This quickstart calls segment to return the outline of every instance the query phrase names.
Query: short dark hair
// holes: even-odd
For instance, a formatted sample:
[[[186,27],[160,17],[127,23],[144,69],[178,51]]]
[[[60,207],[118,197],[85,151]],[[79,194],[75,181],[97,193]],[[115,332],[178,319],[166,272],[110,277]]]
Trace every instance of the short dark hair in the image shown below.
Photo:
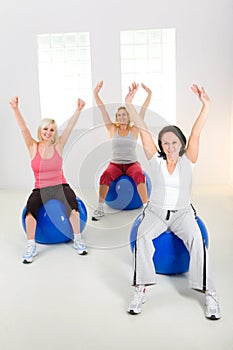
[[[182,146],[180,151],[179,154],[181,157],[185,152],[186,142],[186,138],[180,128],[174,125],[168,125],[170,126],[165,126],[164,128],[160,130],[158,137],[158,142],[159,150],[158,152],[160,157],[163,157],[163,159],[166,159],[166,155],[164,151],[163,151],[161,139],[164,134],[168,132],[172,132],[178,137],[181,142]]]

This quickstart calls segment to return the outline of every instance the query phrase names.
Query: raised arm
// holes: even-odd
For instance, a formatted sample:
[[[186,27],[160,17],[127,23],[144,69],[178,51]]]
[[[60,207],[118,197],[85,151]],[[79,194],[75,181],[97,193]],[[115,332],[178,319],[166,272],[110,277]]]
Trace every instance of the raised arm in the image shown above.
[[[205,124],[207,119],[210,106],[210,99],[205,90],[203,86],[201,89],[195,84],[193,84],[191,88],[193,92],[197,95],[202,104],[202,107],[199,115],[195,121],[192,128],[190,136],[188,142],[186,153],[187,157],[194,163],[196,162],[198,157],[199,149],[200,138],[201,132]]]
[[[94,95],[96,102],[98,106],[101,111],[103,119],[103,120],[108,131],[111,132],[112,129],[114,125],[110,118],[105,106],[102,100],[99,95],[99,93],[103,86],[103,81],[99,81],[97,85],[94,90]]]
[[[85,105],[85,103],[83,100],[79,99],[78,99],[77,103],[77,107],[73,115],[69,120],[64,130],[60,136],[59,139],[57,146],[59,149],[62,154],[62,152],[64,147],[73,129],[79,118],[81,112]]]
[[[15,118],[20,130],[22,134],[27,147],[28,148],[30,153],[31,153],[33,147],[36,143],[36,141],[31,135],[30,131],[27,126],[25,121],[19,109],[19,101],[18,96],[16,96],[9,101],[9,103],[14,113]]]
[[[128,110],[135,124],[135,125],[139,130],[143,145],[145,154],[147,158],[147,159],[151,159],[156,152],[157,152],[157,148],[150,133],[144,120],[137,112],[135,108],[132,104],[132,101],[138,88],[138,84],[132,84],[132,87],[129,87],[129,91],[125,99],[125,102]]]
[[[147,96],[142,106],[141,105],[141,109],[139,115],[143,118],[145,117],[145,113],[148,107],[151,100],[152,94],[152,92],[145,84],[141,83],[142,88],[146,91],[147,95]]]

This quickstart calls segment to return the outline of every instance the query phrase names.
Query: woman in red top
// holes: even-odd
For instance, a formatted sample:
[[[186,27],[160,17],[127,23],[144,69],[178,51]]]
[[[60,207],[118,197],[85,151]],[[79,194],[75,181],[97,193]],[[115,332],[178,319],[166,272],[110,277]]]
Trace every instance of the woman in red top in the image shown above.
[[[25,253],[22,260],[24,264],[33,262],[33,257],[37,255],[35,240],[35,235],[38,211],[40,207],[50,199],[57,199],[65,204],[67,216],[68,216],[74,233],[74,247],[80,255],[86,255],[87,251],[84,240],[80,232],[80,221],[76,196],[74,192],[66,181],[62,168],[63,163],[62,154],[65,145],[80,115],[81,110],[85,107],[85,102],[80,99],[77,102],[77,107],[73,115],[69,120],[64,130],[59,137],[57,127],[55,120],[47,118],[43,119],[38,129],[38,142],[33,138],[19,109],[18,104],[18,97],[14,97],[9,103],[13,110],[17,122],[23,136],[31,158],[31,166],[34,173],[35,181],[34,189],[28,199],[26,207],[26,217],[25,222],[28,241]]]

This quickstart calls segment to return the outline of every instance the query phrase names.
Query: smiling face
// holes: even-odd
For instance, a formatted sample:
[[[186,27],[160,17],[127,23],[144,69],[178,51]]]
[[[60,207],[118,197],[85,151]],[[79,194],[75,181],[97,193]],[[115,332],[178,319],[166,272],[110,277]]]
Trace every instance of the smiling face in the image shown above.
[[[48,141],[53,138],[53,137],[55,133],[55,128],[54,124],[49,124],[45,126],[41,129],[41,139],[44,141]]]
[[[46,142],[50,141],[51,143],[55,143],[57,140],[58,135],[57,131],[57,127],[56,122],[52,119],[44,119],[38,129],[38,137],[41,142]]]
[[[162,136],[161,141],[161,145],[163,150],[165,154],[167,159],[170,160],[177,161],[178,157],[179,159],[179,155],[182,145],[182,144],[179,138],[172,132],[165,132]]]
[[[130,122],[129,114],[125,107],[119,107],[117,111],[115,116],[116,120],[117,123],[119,124],[123,124],[123,125],[131,123]]]

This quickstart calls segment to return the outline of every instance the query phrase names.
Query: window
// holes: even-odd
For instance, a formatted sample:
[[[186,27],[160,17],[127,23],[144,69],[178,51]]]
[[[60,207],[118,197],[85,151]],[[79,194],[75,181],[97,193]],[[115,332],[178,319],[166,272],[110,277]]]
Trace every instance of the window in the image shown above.
[[[143,83],[152,89],[153,93],[149,109],[160,115],[171,123],[175,122],[176,115],[175,94],[175,29],[154,29],[150,30],[121,31],[121,67],[122,89],[122,97],[124,98],[128,87],[131,82]],[[135,105],[141,105],[145,97],[143,89],[140,89],[135,97]],[[150,118],[149,124],[153,127],[153,118]]]
[[[41,111],[42,118],[49,117],[54,118],[57,122],[59,126],[72,115],[75,109],[78,97],[82,99],[86,102],[86,109],[92,105],[92,90],[91,69],[90,44],[89,33],[85,32],[69,33],[41,34],[37,36],[38,48],[39,89],[40,93]],[[86,118],[84,122],[81,117],[79,121],[79,126],[83,124],[83,128],[87,128],[93,125],[92,118]]]

